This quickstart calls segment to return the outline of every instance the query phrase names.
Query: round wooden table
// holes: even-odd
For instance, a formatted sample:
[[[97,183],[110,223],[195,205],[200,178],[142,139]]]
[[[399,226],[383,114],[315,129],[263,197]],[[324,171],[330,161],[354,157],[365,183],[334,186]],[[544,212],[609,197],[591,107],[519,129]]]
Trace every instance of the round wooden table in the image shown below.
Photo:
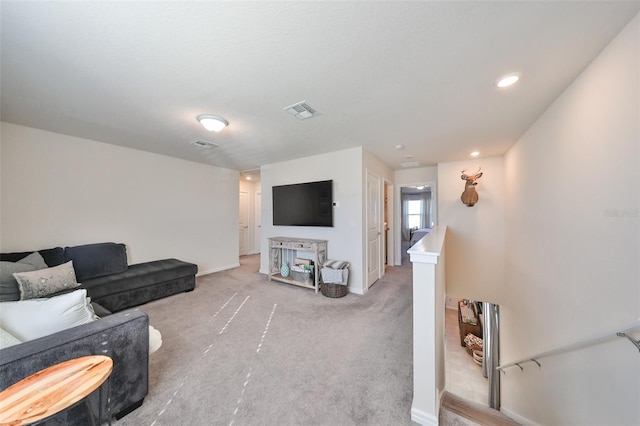
[[[44,369],[20,381],[0,392],[0,425],[27,425],[48,418],[72,406],[86,397],[101,386],[108,379],[113,367],[113,360],[106,356],[97,355],[72,359]],[[98,411],[99,423],[100,421],[102,404],[100,400]],[[93,417],[89,411],[89,416],[93,421]],[[110,424],[110,414],[108,418]]]

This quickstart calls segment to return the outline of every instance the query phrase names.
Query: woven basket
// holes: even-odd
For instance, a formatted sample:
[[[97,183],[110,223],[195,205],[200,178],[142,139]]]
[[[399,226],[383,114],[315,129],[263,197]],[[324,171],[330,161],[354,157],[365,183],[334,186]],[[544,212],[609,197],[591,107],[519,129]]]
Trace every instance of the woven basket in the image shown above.
[[[333,298],[337,298],[345,296],[348,292],[348,286],[339,284],[327,283],[321,283],[321,293],[325,296]]]

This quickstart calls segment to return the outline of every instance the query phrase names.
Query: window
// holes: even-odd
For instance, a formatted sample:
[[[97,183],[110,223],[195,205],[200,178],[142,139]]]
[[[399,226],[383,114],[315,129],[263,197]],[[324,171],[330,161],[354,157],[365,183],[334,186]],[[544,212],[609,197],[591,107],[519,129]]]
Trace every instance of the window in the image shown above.
[[[409,229],[414,228],[420,228],[422,221],[422,200],[408,200],[408,225]]]

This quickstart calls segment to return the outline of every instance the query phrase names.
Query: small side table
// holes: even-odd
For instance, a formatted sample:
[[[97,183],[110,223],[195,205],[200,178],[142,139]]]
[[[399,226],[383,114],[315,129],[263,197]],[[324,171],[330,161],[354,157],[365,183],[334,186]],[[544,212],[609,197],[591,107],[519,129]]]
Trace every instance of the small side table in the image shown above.
[[[23,425],[34,423],[52,416],[72,406],[85,398],[102,385],[109,377],[112,371],[113,363],[112,359],[107,356],[97,355],[72,359],[44,369],[16,383],[0,392],[0,424]],[[98,413],[98,424],[101,424],[102,398],[101,389]],[[111,426],[110,406],[108,407],[108,421]],[[92,413],[88,410],[89,418],[93,421]],[[108,395],[106,404],[110,404]]]

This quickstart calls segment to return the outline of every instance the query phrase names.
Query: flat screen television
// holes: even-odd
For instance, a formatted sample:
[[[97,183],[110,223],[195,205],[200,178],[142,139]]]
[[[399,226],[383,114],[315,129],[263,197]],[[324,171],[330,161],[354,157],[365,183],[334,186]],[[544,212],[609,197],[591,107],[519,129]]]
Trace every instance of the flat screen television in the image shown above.
[[[287,185],[275,186],[272,187],[273,221],[273,226],[302,226],[333,227],[332,188],[332,180],[311,182]]]

